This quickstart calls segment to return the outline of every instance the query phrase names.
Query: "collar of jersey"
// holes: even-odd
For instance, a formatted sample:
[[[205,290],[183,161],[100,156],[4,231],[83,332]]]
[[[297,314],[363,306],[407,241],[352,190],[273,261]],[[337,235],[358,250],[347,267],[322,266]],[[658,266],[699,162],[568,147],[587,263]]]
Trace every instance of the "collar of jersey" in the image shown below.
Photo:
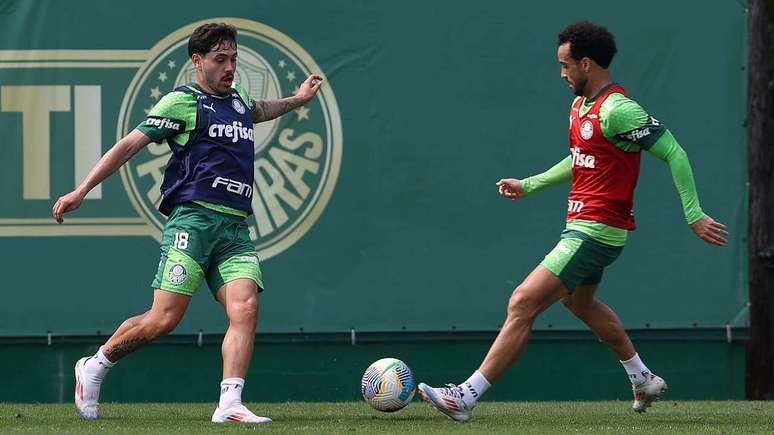
[[[598,98],[606,92],[612,87],[619,85],[615,82],[611,82],[611,83],[602,88],[593,98],[589,99],[584,99],[579,110],[579,114],[581,117],[586,115],[592,107]]]
[[[187,87],[198,93],[204,94],[214,98],[221,99],[225,99],[229,97],[230,97],[231,93],[222,96],[208,93],[201,88],[197,83],[193,82],[192,82],[185,85]]]
[[[611,82],[600,90],[596,95],[589,99],[584,100],[583,105],[592,104],[602,95],[608,90],[614,86],[616,86],[619,84],[615,82]]]

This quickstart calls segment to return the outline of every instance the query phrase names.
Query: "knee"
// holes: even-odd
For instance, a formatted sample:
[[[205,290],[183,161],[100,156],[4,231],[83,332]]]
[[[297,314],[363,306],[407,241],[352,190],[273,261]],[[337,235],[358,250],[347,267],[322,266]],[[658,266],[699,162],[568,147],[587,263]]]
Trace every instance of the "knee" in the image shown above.
[[[148,314],[147,312],[142,315],[137,316],[126,319],[122,324],[121,327],[126,328],[132,328],[141,327],[144,319],[147,315]]]
[[[145,332],[147,337],[151,340],[168,334],[173,331],[179,322],[180,318],[172,313],[168,312],[152,316],[146,316],[141,320],[142,328]]]
[[[507,313],[508,320],[526,320],[531,321],[536,317],[539,311],[539,301],[533,296],[531,294],[527,287],[520,285],[513,292],[508,302]]]
[[[228,317],[231,322],[248,323],[256,324],[257,320],[258,314],[258,303],[256,295],[249,296],[250,297],[236,301],[232,301],[229,305],[228,310]]]

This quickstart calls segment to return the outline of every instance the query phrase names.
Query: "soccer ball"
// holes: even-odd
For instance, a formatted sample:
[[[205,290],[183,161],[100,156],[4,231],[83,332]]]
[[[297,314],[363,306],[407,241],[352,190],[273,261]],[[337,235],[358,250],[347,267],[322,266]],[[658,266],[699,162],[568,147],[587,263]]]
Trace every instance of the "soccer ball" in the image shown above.
[[[413,398],[416,388],[416,382],[413,372],[403,361],[393,358],[383,358],[373,363],[366,369],[361,382],[361,392],[366,402],[375,409],[385,412],[393,412],[404,408]]]

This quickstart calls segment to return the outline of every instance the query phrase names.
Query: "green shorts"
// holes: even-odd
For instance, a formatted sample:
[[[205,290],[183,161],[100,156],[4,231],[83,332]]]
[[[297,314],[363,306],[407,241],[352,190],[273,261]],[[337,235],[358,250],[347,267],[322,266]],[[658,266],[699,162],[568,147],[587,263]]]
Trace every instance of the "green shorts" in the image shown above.
[[[193,203],[185,203],[174,208],[164,229],[161,247],[161,259],[152,286],[167,291],[192,296],[205,280],[213,295],[226,283],[241,278],[252,279],[257,285],[260,292],[263,288],[262,276],[255,247],[250,239],[245,218],[218,212]]]
[[[598,284],[601,280],[604,268],[610,265],[622,252],[623,248],[602,243],[581,232],[572,230],[566,230],[560,235],[560,240],[554,249],[548,253],[540,264],[547,268],[559,278],[565,286],[569,293],[573,293],[576,287],[580,285],[587,285]]]

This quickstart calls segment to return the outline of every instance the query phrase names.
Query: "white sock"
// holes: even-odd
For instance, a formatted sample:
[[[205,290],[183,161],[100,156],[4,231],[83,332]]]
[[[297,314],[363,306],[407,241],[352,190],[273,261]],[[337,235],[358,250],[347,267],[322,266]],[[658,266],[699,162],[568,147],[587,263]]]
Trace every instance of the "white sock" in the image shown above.
[[[101,382],[101,381],[107,373],[115,364],[108,359],[104,354],[101,346],[97,353],[86,361],[84,364],[84,368],[87,374],[91,376],[95,382]]]
[[[488,390],[491,385],[490,383],[480,371],[476,370],[462,385],[464,394],[462,398],[466,405],[470,406],[474,406],[477,400]]]
[[[646,381],[650,375],[650,371],[644,364],[636,352],[635,355],[630,359],[626,361],[620,361],[624,367],[630,379],[631,383],[635,386],[639,385]]]
[[[245,381],[241,378],[227,378],[220,383],[221,391],[219,403],[218,407],[221,409],[225,409],[236,403],[241,403],[241,396]]]

